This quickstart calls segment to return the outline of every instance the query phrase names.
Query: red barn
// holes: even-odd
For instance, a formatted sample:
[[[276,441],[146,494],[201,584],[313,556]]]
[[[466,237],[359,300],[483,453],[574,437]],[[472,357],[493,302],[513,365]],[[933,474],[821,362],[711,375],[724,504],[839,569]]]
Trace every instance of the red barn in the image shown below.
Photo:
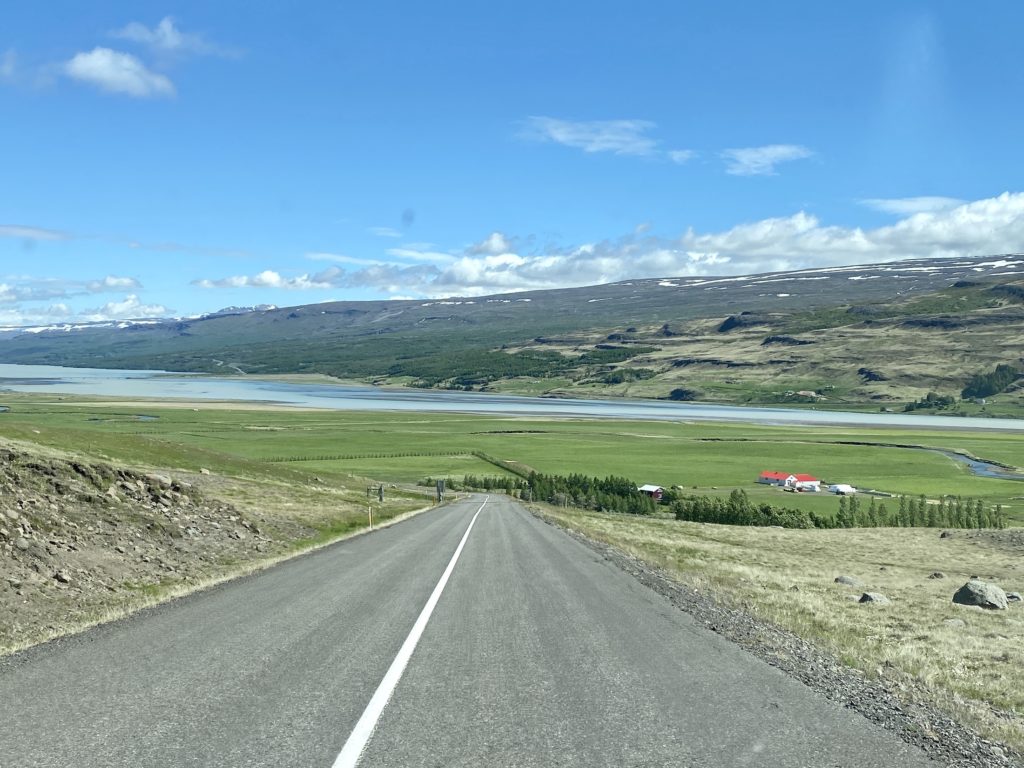
[[[816,492],[820,491],[820,480],[808,474],[796,474],[774,471],[764,471],[760,475],[757,481],[759,483],[794,489],[800,491],[807,491]]]
[[[660,486],[646,484],[639,487],[638,490],[642,493],[651,497],[656,501],[660,501],[662,498],[664,489]]]
[[[760,475],[757,481],[759,483],[780,486],[784,485],[787,479],[791,476],[790,473],[774,471],[763,471]]]

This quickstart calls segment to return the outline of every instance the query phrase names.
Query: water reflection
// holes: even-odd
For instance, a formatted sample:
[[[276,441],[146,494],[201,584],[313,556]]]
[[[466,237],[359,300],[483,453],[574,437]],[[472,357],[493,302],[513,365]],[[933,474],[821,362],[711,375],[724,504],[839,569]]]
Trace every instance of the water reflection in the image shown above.
[[[866,413],[733,406],[637,400],[590,400],[534,397],[314,383],[303,384],[250,379],[245,377],[223,378],[193,374],[0,364],[0,388],[8,391],[139,398],[198,400],[228,400],[342,410],[463,412],[482,414],[685,421],[727,421],[787,425],[840,425],[1024,431],[1024,421],[1005,419],[961,418],[900,414]]]

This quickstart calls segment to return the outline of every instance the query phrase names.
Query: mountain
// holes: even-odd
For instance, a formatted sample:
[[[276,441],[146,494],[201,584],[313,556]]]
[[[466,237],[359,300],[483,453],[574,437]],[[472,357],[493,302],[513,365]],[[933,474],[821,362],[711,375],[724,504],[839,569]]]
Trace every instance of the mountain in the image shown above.
[[[56,323],[38,326],[0,326],[0,339],[8,339],[23,334],[56,333],[66,333],[84,330],[115,329],[123,329],[138,325],[154,325],[168,321],[164,319],[141,318],[139,319],[129,319],[102,321],[69,323]]]
[[[251,374],[321,373],[344,378],[417,385],[558,394],[605,394],[651,397],[685,397],[742,402],[899,403],[916,400],[931,391],[957,396],[969,378],[1004,364],[1018,366],[1024,346],[1024,255],[922,260],[728,277],[690,277],[634,280],[598,286],[444,300],[336,302],[285,308],[231,308],[198,318],[118,327],[83,327],[72,333],[50,330],[0,340],[0,360],[5,362],[214,372],[232,368]]]
[[[202,315],[201,319],[231,315],[240,315],[255,312],[262,312],[277,309],[277,305],[265,304],[245,307],[231,306],[209,313]]]

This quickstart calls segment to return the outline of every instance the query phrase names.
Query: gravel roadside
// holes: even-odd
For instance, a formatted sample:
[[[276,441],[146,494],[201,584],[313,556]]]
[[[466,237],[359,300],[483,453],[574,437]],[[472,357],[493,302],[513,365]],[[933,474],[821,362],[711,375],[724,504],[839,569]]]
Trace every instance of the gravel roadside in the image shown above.
[[[564,531],[669,600],[676,607],[691,615],[711,630],[735,643],[772,666],[790,675],[827,698],[859,713],[869,720],[899,735],[903,740],[920,748],[933,758],[953,768],[1024,768],[1024,757],[1004,745],[983,738],[918,697],[902,698],[883,681],[869,679],[859,670],[852,669],[806,640],[741,610],[725,605],[711,594],[681,584],[664,571],[606,543],[591,539],[578,531],[566,528],[533,509],[539,519]]]

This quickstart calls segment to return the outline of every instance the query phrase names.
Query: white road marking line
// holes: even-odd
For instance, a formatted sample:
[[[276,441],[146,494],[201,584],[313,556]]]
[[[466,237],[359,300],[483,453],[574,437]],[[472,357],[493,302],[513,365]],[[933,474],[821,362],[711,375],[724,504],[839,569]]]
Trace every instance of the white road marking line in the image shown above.
[[[374,731],[379,720],[401,678],[464,547],[477,518],[489,499],[488,495],[473,517],[448,565],[425,605],[413,627],[335,761],[332,768],[355,768]]]

